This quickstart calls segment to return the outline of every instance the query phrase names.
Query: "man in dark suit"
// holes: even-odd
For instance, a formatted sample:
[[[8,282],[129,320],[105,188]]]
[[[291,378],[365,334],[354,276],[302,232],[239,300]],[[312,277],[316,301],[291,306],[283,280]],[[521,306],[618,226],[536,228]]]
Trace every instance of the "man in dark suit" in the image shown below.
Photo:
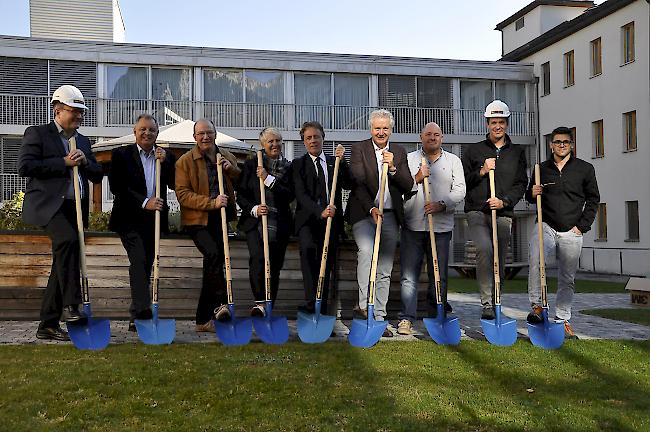
[[[175,161],[173,154],[155,145],[159,130],[157,120],[149,114],[141,114],[134,125],[135,144],[117,148],[112,151],[109,179],[111,192],[114,196],[114,203],[108,228],[118,233],[129,258],[130,265],[129,269],[131,296],[129,331],[135,331],[134,319],[151,319],[149,284],[154,257],[155,221],[155,211],[161,211],[161,231],[168,232],[168,208],[166,200],[167,188],[174,189]],[[161,198],[155,198],[156,159],[161,161],[161,180],[160,184]]]
[[[54,121],[48,124],[28,127],[25,132],[17,163],[19,175],[28,177],[22,215],[24,223],[43,227],[52,242],[52,265],[48,283],[43,296],[40,314],[40,323],[36,335],[38,339],[69,340],[68,334],[59,325],[59,320],[69,323],[83,323],[87,316],[78,308],[81,302],[80,261],[74,189],[73,180],[80,183],[84,223],[87,227],[89,204],[88,180],[98,184],[103,178],[102,168],[95,160],[88,138],[77,132],[87,109],[82,93],[75,87],[66,84],[55,91],[51,101],[54,113]],[[69,139],[75,137],[77,149],[71,151]],[[73,179],[73,166],[79,166],[79,178]]]
[[[413,182],[408,165],[406,152],[401,146],[389,143],[394,121],[392,114],[385,110],[377,110],[370,113],[369,124],[372,138],[352,145],[350,169],[354,184],[345,214],[353,227],[353,233],[358,249],[358,262],[357,275],[359,287],[359,304],[355,311],[358,316],[367,318],[367,301],[370,271],[376,225],[379,218],[383,218],[377,272],[375,303],[375,319],[384,321],[388,296],[395,249],[399,238],[399,228],[404,222],[403,195],[411,190]],[[383,199],[384,203],[384,214],[379,213],[379,195],[382,163],[387,163],[389,167],[387,185]],[[391,338],[392,332],[387,328],[383,336]]]
[[[302,125],[300,134],[308,154],[292,161],[292,178],[296,200],[295,223],[295,232],[299,238],[300,254],[305,296],[305,303],[297,308],[301,311],[314,314],[314,308],[327,220],[333,218],[330,236],[327,261],[323,285],[321,311],[326,315],[329,283],[330,275],[335,258],[339,234],[343,231],[342,188],[350,189],[348,165],[344,159],[340,162],[334,206],[329,205],[332,188],[335,161],[335,157],[325,155],[322,148],[325,135],[322,125],[317,122],[307,122]],[[335,156],[343,158],[345,151],[344,146],[338,145]]]

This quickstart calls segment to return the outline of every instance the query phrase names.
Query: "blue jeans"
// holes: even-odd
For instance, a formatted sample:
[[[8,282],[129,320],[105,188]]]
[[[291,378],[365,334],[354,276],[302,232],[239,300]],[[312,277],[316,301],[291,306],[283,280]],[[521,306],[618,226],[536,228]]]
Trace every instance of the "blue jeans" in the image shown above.
[[[550,268],[556,260],[558,271],[558,275],[555,316],[559,319],[568,321],[571,317],[571,308],[575,285],[575,276],[579,263],[583,241],[583,236],[575,233],[570,230],[566,232],[558,232],[542,221],[545,264]],[[530,234],[529,249],[529,266],[528,289],[531,306],[542,306],[540,277],[539,272],[539,246],[537,224],[534,224],[534,231]]]
[[[399,320],[405,319],[412,322],[416,321],[417,301],[417,289],[424,256],[426,256],[428,276],[427,301],[430,305],[436,305],[435,283],[429,233],[428,231],[412,231],[405,228],[401,232],[400,252],[401,274],[401,296],[402,308],[399,314]],[[443,305],[447,300],[447,287],[449,252],[452,231],[435,233],[436,247],[441,283],[441,294]]]
[[[396,221],[394,213],[388,211],[384,216],[382,225],[377,270],[375,299],[375,319],[382,322],[386,314],[386,306],[388,299],[390,284],[390,278],[392,271],[396,246],[399,234],[399,227]],[[357,270],[359,307],[363,309],[367,308],[368,298],[369,281],[376,225],[372,222],[372,218],[369,216],[353,225],[353,233],[358,250],[357,255],[358,261]]]

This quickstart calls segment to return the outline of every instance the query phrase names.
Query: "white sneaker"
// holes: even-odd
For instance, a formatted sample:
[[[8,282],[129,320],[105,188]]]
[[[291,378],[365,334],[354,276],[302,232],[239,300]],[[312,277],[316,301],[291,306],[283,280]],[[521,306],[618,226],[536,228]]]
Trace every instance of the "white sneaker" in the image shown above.
[[[266,316],[266,314],[265,307],[263,303],[258,303],[252,308],[250,313],[251,317],[255,317],[262,318]]]
[[[413,333],[412,330],[412,325],[410,321],[406,319],[402,319],[398,324],[397,333],[401,335],[410,335]]]
[[[231,320],[231,316],[230,311],[227,304],[224,304],[214,309],[216,310],[214,310],[215,319],[220,322],[226,322]]]

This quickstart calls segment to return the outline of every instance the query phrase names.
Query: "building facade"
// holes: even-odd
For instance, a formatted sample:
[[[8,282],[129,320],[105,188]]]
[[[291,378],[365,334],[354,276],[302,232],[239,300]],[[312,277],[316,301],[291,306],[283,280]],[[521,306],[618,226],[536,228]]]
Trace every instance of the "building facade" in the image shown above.
[[[650,40],[649,28],[650,5],[647,0],[608,0],[595,7],[592,2],[560,1],[541,1],[537,0],[497,26],[503,33],[504,61],[520,61],[534,64],[535,75],[539,78],[539,107],[540,141],[547,150],[551,130],[560,125],[574,128],[577,156],[595,165],[602,200],[592,230],[585,235],[580,268],[586,271],[646,276],[650,274],[650,223],[640,215],[650,215],[650,170],[646,169],[650,162]],[[545,23],[553,28],[540,33],[537,18],[543,15],[545,9],[563,10],[555,14],[555,21]],[[516,34],[528,30],[524,38]],[[533,29],[525,30],[530,22]],[[544,150],[541,156],[548,157]]]

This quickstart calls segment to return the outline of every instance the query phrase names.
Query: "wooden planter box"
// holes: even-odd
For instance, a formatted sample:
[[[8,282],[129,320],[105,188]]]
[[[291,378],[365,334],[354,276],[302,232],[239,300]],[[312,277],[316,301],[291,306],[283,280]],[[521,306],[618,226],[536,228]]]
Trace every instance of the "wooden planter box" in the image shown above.
[[[38,320],[42,294],[47,283],[51,265],[51,245],[48,237],[42,232],[6,232],[0,232],[0,319]],[[129,262],[119,238],[115,234],[97,233],[86,233],[88,273],[92,306],[95,315],[116,318],[127,319],[130,300],[130,291],[128,271]],[[161,316],[189,319],[194,319],[201,284],[202,270],[202,257],[189,237],[176,236],[162,239],[161,243],[159,304]],[[340,246],[336,272],[330,291],[331,315],[337,310],[337,316],[343,319],[350,319],[357,300],[358,285],[356,279],[356,245],[348,241]],[[275,311],[294,319],[297,308],[304,300],[302,275],[297,241],[293,241],[288,245]],[[248,251],[245,240],[231,240],[231,252],[234,296],[239,316],[247,315],[253,303],[253,298],[248,278]],[[396,318],[400,307],[399,254],[398,250],[392,277],[388,308],[390,318]],[[419,291],[420,309],[424,310],[425,290],[423,286]],[[426,282],[426,274],[422,274],[421,282]]]

